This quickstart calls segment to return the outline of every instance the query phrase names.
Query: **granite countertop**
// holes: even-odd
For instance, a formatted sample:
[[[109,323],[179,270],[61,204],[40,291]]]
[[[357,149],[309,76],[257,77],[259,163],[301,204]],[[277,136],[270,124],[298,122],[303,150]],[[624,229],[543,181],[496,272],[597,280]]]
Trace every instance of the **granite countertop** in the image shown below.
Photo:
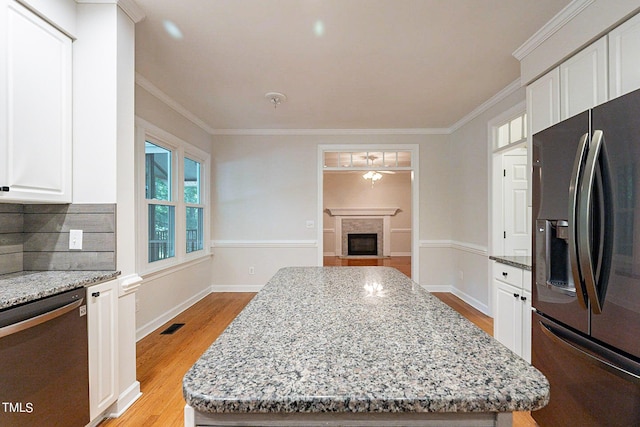
[[[26,271],[22,272],[0,275],[0,310],[70,290],[103,282],[117,277],[121,273],[118,271]]]
[[[500,263],[512,266],[526,270],[531,271],[532,261],[532,256],[489,256],[490,259]]]
[[[183,393],[186,403],[199,412],[216,413],[409,412],[502,412],[535,410],[547,405],[549,397],[549,383],[539,371],[397,270],[389,267],[293,267],[280,270],[245,308],[184,376]]]

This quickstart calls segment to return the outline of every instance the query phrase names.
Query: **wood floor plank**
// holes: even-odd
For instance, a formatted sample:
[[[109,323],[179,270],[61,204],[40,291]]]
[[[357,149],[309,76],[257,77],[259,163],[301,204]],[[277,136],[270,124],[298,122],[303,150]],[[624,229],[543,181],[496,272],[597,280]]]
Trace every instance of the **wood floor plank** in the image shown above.
[[[141,426],[176,427],[183,426],[183,410],[185,403],[182,394],[182,379],[185,373],[253,297],[255,293],[215,293],[208,296],[137,343],[137,377],[140,382],[143,395],[120,418],[104,420],[99,427]],[[491,335],[493,327],[492,319],[465,303],[454,295],[447,293],[433,293],[439,298]],[[535,427],[538,426],[527,412],[514,413],[513,427]],[[405,274],[410,275],[410,256],[408,260],[389,260],[370,260],[368,265],[378,265],[382,261],[387,261],[388,265],[396,267],[401,266]],[[159,333],[174,323],[182,323],[186,325],[172,335],[163,335]],[[341,265],[346,260],[330,259],[328,265]]]

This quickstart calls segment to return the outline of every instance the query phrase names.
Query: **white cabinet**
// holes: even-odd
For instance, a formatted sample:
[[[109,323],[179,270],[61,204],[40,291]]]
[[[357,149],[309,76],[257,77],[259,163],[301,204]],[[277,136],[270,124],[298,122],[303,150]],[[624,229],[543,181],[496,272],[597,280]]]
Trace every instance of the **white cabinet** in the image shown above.
[[[531,272],[496,262],[494,266],[494,321],[494,337],[508,348],[530,363],[531,356]]]
[[[610,98],[614,98],[625,94],[640,88],[640,51],[640,15],[636,15],[609,33],[609,84]]]
[[[0,44],[0,99],[4,105],[0,109],[0,159],[0,187],[10,190],[0,191],[0,201],[25,201],[66,203],[71,202],[72,146],[72,42],[70,38],[17,2],[0,0],[2,7],[1,17],[3,29]]]
[[[571,117],[608,100],[608,71],[607,40],[605,36],[573,56],[560,65],[561,109],[561,120]]]
[[[529,134],[532,135],[537,132],[553,125],[560,121],[560,76],[559,69],[555,68],[548,73],[529,85],[526,90],[527,115]]]
[[[89,382],[90,404],[90,416],[92,421],[118,399],[118,342],[117,338],[118,300],[118,281],[114,280],[92,286],[87,288],[88,333],[89,345]]]

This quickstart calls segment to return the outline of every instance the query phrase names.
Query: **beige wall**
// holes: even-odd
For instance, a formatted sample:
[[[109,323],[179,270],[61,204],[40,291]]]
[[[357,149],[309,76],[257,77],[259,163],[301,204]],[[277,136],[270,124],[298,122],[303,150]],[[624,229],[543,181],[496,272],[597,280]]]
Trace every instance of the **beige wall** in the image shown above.
[[[383,174],[383,178],[372,185],[370,181],[362,178],[364,171],[354,171],[352,172],[324,172],[323,187],[323,227],[324,231],[323,250],[325,255],[335,255],[335,218],[327,212],[327,208],[360,208],[383,207],[396,207],[400,208],[399,212],[390,218],[391,228],[391,255],[411,255],[411,173],[407,171],[398,171],[393,174]]]
[[[198,263],[168,269],[155,274],[143,275],[144,280],[137,293],[138,305],[138,310],[136,314],[136,327],[138,339],[152,331],[209,293],[211,288],[211,259],[207,258]],[[135,110],[136,116],[189,143],[211,154],[211,136],[206,132],[170,108],[144,89],[136,84],[135,101]]]

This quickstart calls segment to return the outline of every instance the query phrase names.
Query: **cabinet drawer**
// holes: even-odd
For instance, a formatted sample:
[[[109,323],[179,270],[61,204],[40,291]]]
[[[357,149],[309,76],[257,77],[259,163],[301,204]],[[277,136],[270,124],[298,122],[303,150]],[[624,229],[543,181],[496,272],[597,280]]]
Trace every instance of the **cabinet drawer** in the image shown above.
[[[510,284],[519,288],[522,288],[523,284],[523,277],[522,270],[519,268],[496,262],[494,264],[494,277],[498,280]]]

